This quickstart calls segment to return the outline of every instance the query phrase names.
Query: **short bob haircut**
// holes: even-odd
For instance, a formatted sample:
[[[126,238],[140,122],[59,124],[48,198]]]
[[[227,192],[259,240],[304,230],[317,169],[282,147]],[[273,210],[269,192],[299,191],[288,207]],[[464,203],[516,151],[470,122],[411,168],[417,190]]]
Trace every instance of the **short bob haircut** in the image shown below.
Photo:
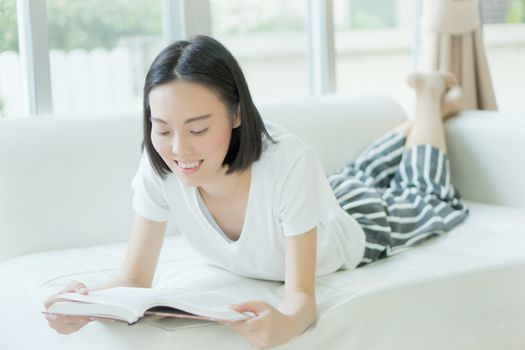
[[[151,163],[157,174],[163,179],[171,170],[154,148],[151,139],[151,113],[149,101],[149,93],[154,87],[181,79],[181,80],[201,84],[211,89],[225,105],[231,114],[232,120],[238,108],[240,112],[241,125],[233,129],[230,144],[222,166],[229,165],[226,175],[247,169],[260,158],[263,148],[263,136],[267,138],[270,142],[275,143],[267,131],[260,114],[254,104],[243,73],[237,61],[227,49],[216,40],[208,36],[199,35],[189,40],[183,40],[172,43],[161,51],[152,63],[146,76],[143,94],[143,141],[141,145],[142,152],[146,148]]]

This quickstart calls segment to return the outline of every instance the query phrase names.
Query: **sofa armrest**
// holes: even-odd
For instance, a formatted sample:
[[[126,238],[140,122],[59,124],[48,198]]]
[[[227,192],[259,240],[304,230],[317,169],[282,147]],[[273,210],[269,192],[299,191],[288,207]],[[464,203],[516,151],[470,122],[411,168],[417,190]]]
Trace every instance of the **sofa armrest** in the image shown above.
[[[525,113],[516,113],[512,114],[493,111],[464,111],[459,115],[448,120],[445,127],[447,136],[448,151],[451,162],[451,182],[465,199],[496,204],[525,207],[525,163],[522,156],[525,151]]]

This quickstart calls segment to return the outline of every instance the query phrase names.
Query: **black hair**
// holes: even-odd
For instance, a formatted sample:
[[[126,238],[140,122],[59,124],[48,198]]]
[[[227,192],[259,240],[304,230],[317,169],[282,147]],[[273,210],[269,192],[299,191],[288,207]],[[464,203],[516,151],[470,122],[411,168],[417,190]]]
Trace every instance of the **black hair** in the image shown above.
[[[163,178],[172,171],[163,160],[154,148],[151,139],[151,112],[149,102],[149,94],[153,88],[179,79],[190,82],[202,84],[212,90],[225,105],[233,118],[238,110],[240,113],[241,125],[233,129],[229,147],[222,165],[229,165],[226,175],[244,170],[260,158],[263,148],[263,136],[267,138],[270,142],[275,143],[267,131],[260,114],[254,104],[244,75],[237,61],[227,49],[218,41],[208,36],[198,35],[189,40],[183,40],[172,43],[161,51],[153,61],[146,76],[143,93],[143,140],[141,146],[142,151],[146,148],[151,163],[158,175]]]

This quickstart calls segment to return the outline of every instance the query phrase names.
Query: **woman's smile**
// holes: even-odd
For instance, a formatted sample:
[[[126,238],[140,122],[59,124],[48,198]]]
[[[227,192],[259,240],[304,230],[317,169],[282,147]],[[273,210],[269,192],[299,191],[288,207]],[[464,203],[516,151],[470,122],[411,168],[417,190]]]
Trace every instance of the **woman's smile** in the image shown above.
[[[192,174],[198,171],[204,161],[205,160],[189,161],[178,161],[176,160],[175,162],[180,170],[185,174]]]

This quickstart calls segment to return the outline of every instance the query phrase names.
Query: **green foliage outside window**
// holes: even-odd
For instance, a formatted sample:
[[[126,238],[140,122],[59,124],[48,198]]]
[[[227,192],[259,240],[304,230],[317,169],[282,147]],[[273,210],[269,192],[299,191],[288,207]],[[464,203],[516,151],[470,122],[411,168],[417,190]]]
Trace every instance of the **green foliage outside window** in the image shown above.
[[[395,3],[391,0],[376,0],[372,1],[368,0],[350,0],[351,7],[350,12],[350,28],[354,29],[396,27],[396,22]]]
[[[7,51],[18,51],[18,37],[17,32],[16,9],[16,0],[0,0],[0,52]]]
[[[82,48],[88,50],[99,48],[111,49],[115,47],[119,38],[124,36],[147,35],[162,36],[162,27],[159,1],[143,0],[114,0],[110,1],[104,0],[48,0],[47,5],[49,40],[50,48],[68,51],[75,48]]]
[[[88,50],[100,47],[110,49],[116,46],[118,39],[124,36],[147,35],[162,36],[161,13],[160,1],[144,0],[47,0],[47,11],[50,48],[68,51],[75,48],[82,48]],[[283,30],[304,31],[304,20],[297,10],[297,6],[303,6],[301,2],[296,5],[289,4],[285,6],[280,2],[281,6],[271,6],[264,2],[240,0],[214,0],[212,4],[212,19],[216,27],[225,33],[238,33],[271,32]],[[350,2],[347,29],[387,27],[395,27],[395,0],[344,0]],[[0,52],[9,50],[18,51],[18,43],[15,0],[0,0]],[[525,23],[525,0],[513,0],[506,15],[508,23]]]
[[[102,0],[47,0],[47,9],[49,44],[50,49],[58,49],[68,51],[75,48],[82,48],[88,50],[96,48],[104,48],[111,49],[115,47],[119,38],[123,36],[146,35],[162,35],[162,27],[160,9],[160,3],[147,0],[114,0],[110,1]],[[16,0],[0,0],[0,52],[9,50],[18,51],[18,46],[16,15]]]
[[[510,23],[525,23],[525,0],[515,0],[511,5],[507,14],[507,22]]]
[[[210,6],[212,25],[212,32],[221,35],[225,34],[230,35],[253,33],[286,31],[289,32],[299,32],[304,31],[304,18],[305,2],[302,0],[285,1],[279,0],[267,0],[263,1],[255,0],[210,0]]]
[[[0,0],[0,52],[7,51],[18,51],[18,43],[16,21],[16,0]],[[4,117],[4,102],[0,96],[0,117]]]

